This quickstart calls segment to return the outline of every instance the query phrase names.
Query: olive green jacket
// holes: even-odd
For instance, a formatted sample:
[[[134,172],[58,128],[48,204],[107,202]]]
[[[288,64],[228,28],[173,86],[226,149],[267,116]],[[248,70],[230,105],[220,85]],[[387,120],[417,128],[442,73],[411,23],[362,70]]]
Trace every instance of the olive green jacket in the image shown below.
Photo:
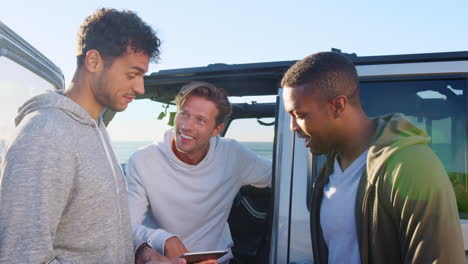
[[[356,198],[355,213],[356,227],[360,251],[361,263],[383,264],[388,263],[464,263],[464,248],[458,211],[454,192],[443,165],[427,144],[430,140],[426,133],[415,126],[402,114],[391,114],[372,119],[376,126],[376,133],[368,152],[366,168],[360,180]],[[328,249],[323,237],[320,222],[320,206],[323,194],[323,188],[332,172],[336,153],[329,153],[326,163],[313,185],[311,204],[311,227],[313,250],[315,263],[328,263]]]

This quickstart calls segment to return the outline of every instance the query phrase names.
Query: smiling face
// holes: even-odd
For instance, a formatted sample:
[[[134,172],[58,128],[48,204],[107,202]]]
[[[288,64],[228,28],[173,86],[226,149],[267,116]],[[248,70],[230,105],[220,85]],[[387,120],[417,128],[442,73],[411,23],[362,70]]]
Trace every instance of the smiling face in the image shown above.
[[[210,138],[219,134],[223,127],[224,124],[216,125],[216,118],[218,114],[218,110],[215,104],[203,97],[197,96],[190,96],[178,111],[175,120],[175,131],[173,145],[173,150],[177,157],[186,163],[191,164],[197,164],[202,160],[208,151]]]
[[[105,67],[97,78],[96,83],[92,88],[92,91],[97,102],[104,108],[108,108],[114,111],[121,111],[125,110],[130,102],[139,94],[144,94],[144,83],[143,76],[148,70],[149,60],[149,56],[142,52],[135,53],[129,46],[126,52],[121,56],[114,58],[109,66]]]
[[[334,133],[332,113],[330,112],[330,108],[327,101],[323,97],[323,96],[306,93],[304,84],[294,87],[287,87],[283,88],[283,99],[286,112],[288,112],[291,118],[290,129],[296,132],[298,136],[305,139],[305,143],[312,153],[317,155],[329,153],[333,146],[333,137]]]

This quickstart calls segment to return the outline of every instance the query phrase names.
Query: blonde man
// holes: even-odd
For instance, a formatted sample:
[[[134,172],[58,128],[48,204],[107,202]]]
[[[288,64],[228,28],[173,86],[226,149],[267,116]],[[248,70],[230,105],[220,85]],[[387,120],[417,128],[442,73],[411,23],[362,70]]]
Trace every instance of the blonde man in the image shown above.
[[[155,249],[172,259],[186,252],[220,250],[230,249],[233,244],[227,221],[233,199],[243,185],[254,185],[258,187],[270,186],[272,163],[259,157],[235,140],[221,139],[218,135],[223,130],[225,120],[232,110],[225,91],[205,82],[196,82],[183,87],[176,98],[177,110],[175,121],[175,127],[167,131],[162,138],[155,143],[133,154],[127,164],[130,210],[132,219],[134,243],[138,245],[145,243],[137,254],[137,260],[144,259],[156,252]],[[147,211],[154,219],[156,225],[152,228],[142,224]],[[226,262],[233,256],[230,251],[220,262]]]

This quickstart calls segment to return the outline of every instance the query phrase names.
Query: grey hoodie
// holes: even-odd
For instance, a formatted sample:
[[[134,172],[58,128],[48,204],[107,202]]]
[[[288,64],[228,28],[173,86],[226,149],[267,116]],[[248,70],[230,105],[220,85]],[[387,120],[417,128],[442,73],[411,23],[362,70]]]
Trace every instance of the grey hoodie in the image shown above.
[[[126,188],[122,171],[112,150],[105,127],[100,117],[97,122],[80,106],[62,94],[54,92],[49,92],[32,98],[22,106],[16,119],[16,128],[15,135],[8,146],[1,164],[0,187],[0,263],[100,263],[125,264],[134,262],[130,223],[129,219]]]

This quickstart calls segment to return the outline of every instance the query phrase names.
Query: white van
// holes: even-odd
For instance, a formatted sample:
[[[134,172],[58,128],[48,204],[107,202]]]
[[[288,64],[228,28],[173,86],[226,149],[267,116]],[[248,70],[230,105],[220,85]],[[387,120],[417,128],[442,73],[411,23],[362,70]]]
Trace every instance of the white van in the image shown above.
[[[233,137],[229,133],[242,127],[254,131],[272,123],[266,122],[265,117],[273,121],[271,143],[274,174],[272,189],[258,189],[245,186],[238,194],[232,208],[229,221],[235,244],[233,250],[234,254],[244,263],[312,263],[309,203],[311,186],[324,161],[324,157],[312,155],[306,149],[302,141],[289,131],[289,116],[283,109],[281,94],[280,81],[284,73],[295,61],[274,62],[231,65],[217,64],[196,68],[165,70],[147,76],[145,82],[146,93],[140,98],[149,98],[156,101],[170,104],[178,91],[184,84],[194,81],[206,81],[223,88],[233,97],[276,95],[276,99],[266,103],[233,103],[234,111],[227,123],[222,135]],[[467,112],[468,100],[468,52],[358,57],[354,54],[343,54],[355,63],[360,78],[361,90],[361,100],[364,109],[369,116],[373,116],[394,112],[401,112],[408,116],[411,121],[428,132],[432,139],[430,146],[444,164],[455,191],[465,240],[465,250],[468,249],[468,154],[467,142],[468,118]]]

